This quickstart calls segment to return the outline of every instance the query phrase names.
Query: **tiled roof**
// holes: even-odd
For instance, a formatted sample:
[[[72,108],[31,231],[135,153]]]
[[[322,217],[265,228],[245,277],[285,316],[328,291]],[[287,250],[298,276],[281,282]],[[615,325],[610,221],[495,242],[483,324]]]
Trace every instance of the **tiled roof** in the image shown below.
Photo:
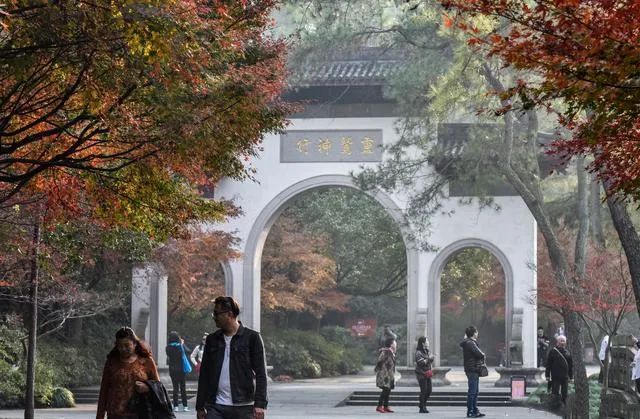
[[[399,67],[400,62],[396,60],[337,60],[326,63],[322,63],[315,65],[307,65],[298,71],[294,70],[293,84],[299,86],[343,85],[377,85],[386,84],[386,80],[395,73]]]

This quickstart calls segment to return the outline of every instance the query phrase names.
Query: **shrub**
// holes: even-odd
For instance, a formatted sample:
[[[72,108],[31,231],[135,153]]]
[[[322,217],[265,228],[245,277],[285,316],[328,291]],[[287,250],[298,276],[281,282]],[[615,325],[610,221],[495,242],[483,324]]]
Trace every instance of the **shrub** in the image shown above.
[[[38,358],[48,365],[52,375],[52,379],[56,386],[70,387],[74,387],[94,384],[100,381],[102,366],[97,359],[95,351],[86,346],[82,347],[65,346],[61,342],[54,340],[43,340],[38,347]],[[103,360],[106,358],[106,350],[99,354]]]
[[[319,364],[313,360],[308,351],[300,345],[294,344],[289,344],[270,342],[266,342],[265,347],[269,362],[273,367],[272,376],[290,375],[296,378],[317,378],[321,376],[322,370]]]
[[[327,376],[356,373],[362,368],[362,349],[357,343],[352,347],[346,347],[342,344],[327,340],[322,336],[313,332],[293,330],[286,330],[273,333],[266,337],[266,348],[268,361],[274,368],[273,375],[287,374],[299,378],[315,378],[321,376]],[[333,339],[345,342],[343,332],[332,327],[333,330],[323,329],[325,333]]]
[[[35,381],[35,389],[34,393],[35,403],[37,407],[48,407],[51,403],[54,386],[54,367],[42,360],[38,360],[36,364]],[[26,371],[22,370],[23,377],[26,377]],[[23,388],[24,390],[24,383]]]
[[[0,408],[15,408],[23,406],[23,402],[24,376],[20,370],[4,361],[0,360],[0,381]]]
[[[51,407],[60,408],[75,407],[75,402],[74,397],[72,392],[66,388],[62,387],[55,387],[53,390],[51,402]]]

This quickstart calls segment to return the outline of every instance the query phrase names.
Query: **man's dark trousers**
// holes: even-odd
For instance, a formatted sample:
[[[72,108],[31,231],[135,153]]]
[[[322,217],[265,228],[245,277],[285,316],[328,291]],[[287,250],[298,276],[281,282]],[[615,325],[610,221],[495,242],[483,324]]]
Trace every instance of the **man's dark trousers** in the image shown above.
[[[478,413],[477,403],[478,399],[479,389],[479,374],[475,372],[469,372],[471,373],[466,373],[468,380],[467,408],[467,415],[474,415]]]
[[[556,379],[554,378],[552,382],[552,387],[551,391],[553,395],[559,396],[562,403],[566,402],[568,391],[568,378],[560,379]]]

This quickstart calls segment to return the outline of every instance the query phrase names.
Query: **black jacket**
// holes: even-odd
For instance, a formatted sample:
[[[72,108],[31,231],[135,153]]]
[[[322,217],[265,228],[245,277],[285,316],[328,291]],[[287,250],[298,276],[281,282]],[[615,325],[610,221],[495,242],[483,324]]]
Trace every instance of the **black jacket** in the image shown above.
[[[175,415],[173,412],[172,405],[164,385],[160,381],[150,380],[144,383],[150,388],[149,392],[138,396],[140,400],[139,401],[137,410],[139,419],[175,419]]]
[[[168,344],[165,350],[167,357],[167,362],[169,366],[170,374],[184,374],[184,367],[183,363],[182,352],[180,346],[176,346]],[[186,356],[188,360],[190,351],[185,345],[182,345],[185,351]]]
[[[573,379],[573,371],[572,358],[569,352],[566,348],[554,347],[549,351],[546,364],[545,376],[547,379],[556,380]]]
[[[416,350],[415,357],[415,365],[416,363],[415,371],[417,378],[420,379],[424,378],[425,371],[432,369],[433,357],[430,353],[428,349],[424,349],[426,351]]]
[[[267,386],[266,363],[263,341],[259,333],[240,324],[240,328],[231,340],[229,366],[232,400],[234,404],[243,404],[254,402],[255,407],[266,408],[268,402],[267,395]],[[218,385],[225,353],[225,344],[223,332],[219,330],[207,337],[201,366],[196,403],[196,410],[202,410],[206,403],[214,403],[218,392]]]
[[[480,368],[484,363],[485,359],[485,355],[479,348],[476,341],[471,338],[467,338],[461,342],[460,345],[463,351],[463,359],[464,369],[465,373],[480,373]]]

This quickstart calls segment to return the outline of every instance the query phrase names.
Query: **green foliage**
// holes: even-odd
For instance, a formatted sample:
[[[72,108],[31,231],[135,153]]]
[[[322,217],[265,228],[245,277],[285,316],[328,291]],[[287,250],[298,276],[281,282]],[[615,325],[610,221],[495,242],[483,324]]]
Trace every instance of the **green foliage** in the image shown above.
[[[75,407],[75,402],[73,394],[71,391],[63,387],[54,387],[53,391],[51,403],[51,407],[58,408],[62,408]]]
[[[12,366],[18,365],[23,353],[23,348],[21,343],[26,334],[26,331],[16,325],[14,320],[10,320],[7,322],[0,322],[0,362],[5,362],[7,365]]]
[[[50,404],[52,399],[54,386],[54,368],[44,360],[38,360],[35,373],[35,391],[34,393],[35,403],[37,407],[48,407]],[[26,371],[23,370],[22,375],[26,378]],[[22,387],[25,392],[25,383],[23,382]]]
[[[99,382],[101,376],[103,364],[101,360],[105,360],[106,352],[96,356],[99,352],[96,347],[92,348],[85,346],[74,346],[58,340],[43,340],[38,346],[38,363],[43,365],[51,375],[52,382],[57,386],[66,386],[71,387],[91,385]]]
[[[371,296],[387,294],[404,296],[406,291],[406,250],[398,224],[380,204],[362,192],[345,188],[333,188],[311,192],[301,197],[286,212],[299,220],[310,232],[328,237],[330,244],[327,248],[327,256],[335,261],[336,282],[339,291],[352,295],[366,295]]]
[[[273,365],[273,375],[277,376],[283,374],[290,375],[296,378],[316,378],[322,376],[330,376],[355,373],[362,368],[362,349],[356,345],[348,347],[327,339],[321,335],[313,332],[293,330],[281,330],[275,333],[265,336],[265,346],[267,354],[267,361],[269,365]],[[323,330],[325,334],[331,339],[344,342],[344,332],[335,328]]]
[[[24,374],[21,371],[4,361],[0,359],[0,408],[16,408],[23,405]]]
[[[296,344],[275,343],[267,342],[266,347],[268,363],[273,365],[273,369],[272,373],[274,376],[283,375],[289,375],[295,378],[318,378],[322,376],[322,370],[320,365],[314,361],[308,351],[300,345]]]

